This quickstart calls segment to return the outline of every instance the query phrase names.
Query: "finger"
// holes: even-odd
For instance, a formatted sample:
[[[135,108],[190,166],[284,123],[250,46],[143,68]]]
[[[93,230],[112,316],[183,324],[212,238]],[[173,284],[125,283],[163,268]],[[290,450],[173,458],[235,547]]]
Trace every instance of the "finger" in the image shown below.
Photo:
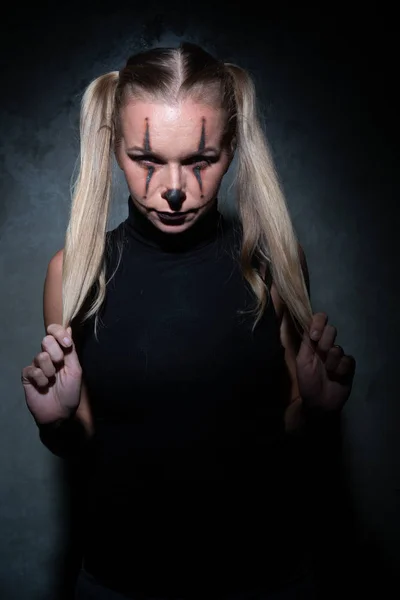
[[[317,350],[318,341],[326,324],[329,316],[323,312],[318,312],[313,315],[309,328],[303,331],[302,342],[296,357],[297,364],[306,364],[318,357]],[[314,341],[313,335],[315,337]]]
[[[310,339],[308,331],[304,329],[303,333],[302,340],[300,347],[296,356],[296,363],[299,365],[304,365],[309,363],[315,359],[316,355],[316,349],[317,343]]]
[[[70,333],[69,333],[67,329],[58,324],[51,324],[47,326],[46,331],[48,334],[53,336],[58,342],[61,346],[66,348],[72,346],[72,337]]]
[[[337,335],[337,331],[335,327],[331,325],[326,325],[323,330],[322,334],[319,340],[317,347],[317,351],[321,358],[325,360],[330,349],[332,348]]]
[[[314,314],[310,325],[309,330],[310,338],[315,341],[319,340],[321,336],[325,326],[328,320],[328,315],[324,312],[319,312]]]
[[[325,362],[325,366],[328,371],[336,371],[339,364],[344,353],[342,347],[335,345],[328,351]]]
[[[53,336],[56,340],[62,347],[64,356],[63,357],[64,362],[65,366],[71,368],[74,372],[78,373],[80,370],[80,365],[78,357],[76,351],[75,345],[72,338],[71,331],[71,327],[65,328],[58,324],[50,324],[47,328],[48,333]],[[68,339],[69,343],[64,340]]]
[[[21,380],[24,386],[28,385],[32,385],[38,388],[44,387],[48,386],[49,382],[47,377],[44,374],[42,370],[34,365],[29,366],[24,368],[22,372]]]
[[[48,353],[52,361],[57,363],[63,361],[64,357],[64,351],[60,346],[58,342],[53,335],[48,335],[43,338],[41,345],[43,351]]]
[[[337,374],[342,377],[351,379],[354,375],[356,366],[356,362],[353,356],[349,355],[343,355],[336,370]]]
[[[35,356],[33,363],[36,367],[41,369],[45,376],[49,379],[56,374],[56,370],[51,358],[47,352],[42,352]]]

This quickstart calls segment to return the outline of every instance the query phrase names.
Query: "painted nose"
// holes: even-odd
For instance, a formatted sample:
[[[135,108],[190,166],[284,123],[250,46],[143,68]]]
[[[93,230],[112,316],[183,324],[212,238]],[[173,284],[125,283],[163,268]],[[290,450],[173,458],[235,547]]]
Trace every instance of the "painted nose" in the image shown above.
[[[180,189],[168,189],[161,195],[168,203],[171,209],[175,211],[179,211],[187,195]]]

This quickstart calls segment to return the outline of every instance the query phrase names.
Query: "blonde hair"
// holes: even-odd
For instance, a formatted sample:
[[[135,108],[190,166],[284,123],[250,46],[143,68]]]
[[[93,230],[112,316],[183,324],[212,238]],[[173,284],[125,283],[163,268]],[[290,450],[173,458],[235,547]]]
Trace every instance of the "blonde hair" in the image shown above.
[[[112,155],[120,139],[119,110],[129,98],[154,99],[172,103],[188,98],[223,108],[227,115],[224,143],[236,148],[237,160],[236,187],[237,193],[236,202],[241,229],[241,248],[240,259],[243,275],[253,290],[255,299],[255,327],[263,313],[269,297],[268,290],[256,263],[270,269],[277,291],[293,317],[296,328],[308,329],[312,316],[312,309],[302,266],[301,251],[278,179],[269,148],[258,117],[255,87],[250,75],[241,67],[217,60],[195,44],[183,43],[179,48],[157,48],[131,56],[121,71],[114,71],[100,76],[90,83],[83,95],[80,122],[81,149],[79,174],[74,185],[70,216],[65,239],[63,267],[63,324],[66,328],[77,315],[95,283],[97,288],[90,307],[83,317],[82,322],[95,314],[95,335],[97,340],[98,313],[106,294],[106,230],[110,207]],[[117,240],[120,258],[122,253],[122,242]]]

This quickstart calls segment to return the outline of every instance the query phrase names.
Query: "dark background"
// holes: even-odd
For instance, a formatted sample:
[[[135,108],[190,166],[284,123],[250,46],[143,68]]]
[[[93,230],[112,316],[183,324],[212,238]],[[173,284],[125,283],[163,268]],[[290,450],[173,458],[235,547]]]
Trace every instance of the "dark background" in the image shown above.
[[[357,6],[321,5],[313,11],[266,3],[150,2],[121,3],[80,2],[38,4],[24,8],[18,3],[9,3],[1,14],[0,205],[1,333],[0,432],[0,597],[5,600],[47,600],[66,597],[79,561],[79,489],[72,494],[65,466],[40,444],[35,424],[25,405],[20,373],[38,351],[43,337],[42,290],[48,260],[63,244],[70,203],[69,187],[78,151],[79,98],[91,80],[104,72],[121,68],[129,54],[157,45],[176,45],[182,40],[195,42],[227,61],[236,62],[250,71],[257,85],[264,122],[295,227],[306,254],[310,273],[313,310],[326,312],[338,331],[337,343],[358,360],[353,393],[344,411],[339,460],[320,465],[324,491],[312,497],[320,524],[319,558],[332,585],[342,572],[354,580],[341,590],[372,591],[383,598],[399,567],[399,359],[399,334],[397,126],[398,121],[396,19],[382,4],[363,13]],[[117,175],[110,229],[127,216],[127,192]],[[220,195],[230,201],[226,184]]]

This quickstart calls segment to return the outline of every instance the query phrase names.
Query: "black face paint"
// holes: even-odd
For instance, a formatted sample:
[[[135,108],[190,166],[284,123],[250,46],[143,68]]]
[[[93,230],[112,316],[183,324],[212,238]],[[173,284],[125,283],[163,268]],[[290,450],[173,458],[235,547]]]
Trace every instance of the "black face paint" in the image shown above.
[[[145,119],[146,125],[144,141],[144,150],[149,153],[151,152],[151,148],[149,134],[149,127],[148,118],[146,117]]]
[[[202,127],[200,140],[198,150],[199,152],[203,152],[205,148],[205,119],[203,116],[202,121]]]
[[[205,147],[205,119],[203,116],[202,123],[201,135],[198,148],[199,153],[203,152]],[[195,168],[194,166],[194,173],[199,185],[201,193],[203,190],[201,175],[200,171],[201,171],[200,167],[196,166]],[[201,198],[205,197],[204,196],[202,192],[201,194]]]
[[[196,166],[195,168],[194,166],[194,173],[197,180],[199,184],[201,192],[203,191],[202,188],[202,182],[200,172],[200,167]],[[202,199],[204,197],[202,193],[201,196]]]
[[[146,124],[144,139],[144,144],[143,144],[145,152],[146,152],[150,153],[151,151],[150,139],[149,134],[149,126],[148,119],[146,116],[145,120]],[[146,180],[146,185],[144,199],[146,199],[148,191],[150,181],[155,169],[154,168],[153,166],[149,166],[147,175]]]
[[[168,202],[168,203],[173,210],[179,210],[185,197],[185,194],[179,189],[168,189],[163,196]]]

